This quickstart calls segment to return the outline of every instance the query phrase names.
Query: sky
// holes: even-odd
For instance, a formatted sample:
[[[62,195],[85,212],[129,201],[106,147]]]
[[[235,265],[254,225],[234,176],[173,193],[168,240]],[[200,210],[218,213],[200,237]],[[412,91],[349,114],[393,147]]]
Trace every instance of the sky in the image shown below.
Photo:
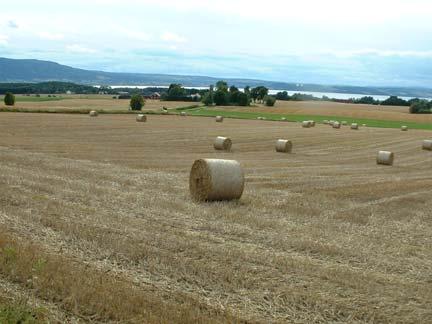
[[[77,0],[72,1],[50,0],[13,0],[0,8],[0,57],[42,59],[81,68],[117,72],[161,73],[211,76],[223,78],[249,78],[291,82],[348,85],[411,86],[432,88],[432,0],[301,0],[297,1],[267,0],[184,0],[180,1],[160,0]]]

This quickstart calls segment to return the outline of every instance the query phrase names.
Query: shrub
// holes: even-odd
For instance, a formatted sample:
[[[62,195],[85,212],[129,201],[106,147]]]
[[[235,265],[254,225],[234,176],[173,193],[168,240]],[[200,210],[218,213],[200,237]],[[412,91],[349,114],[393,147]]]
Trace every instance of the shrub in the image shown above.
[[[15,103],[15,97],[12,93],[8,92],[5,94],[4,101],[5,105],[9,106],[13,106]]]
[[[274,97],[270,96],[265,96],[267,97],[264,97],[265,106],[267,106],[271,107],[275,105],[276,99]]]
[[[130,102],[130,106],[131,110],[141,110],[144,105],[145,105],[145,101],[142,95],[138,94],[136,94],[132,96]]]
[[[424,113],[431,113],[431,104],[425,100],[417,100],[419,101],[414,101],[411,105],[409,109],[409,112],[413,114]]]
[[[210,91],[206,93],[203,98],[202,101],[206,106],[210,106],[213,105],[213,95]]]

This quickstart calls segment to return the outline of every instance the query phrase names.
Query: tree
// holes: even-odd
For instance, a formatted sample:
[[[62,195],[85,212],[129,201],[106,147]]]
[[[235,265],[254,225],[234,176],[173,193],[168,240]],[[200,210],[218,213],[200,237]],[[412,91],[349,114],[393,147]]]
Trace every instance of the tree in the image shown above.
[[[237,104],[240,106],[249,106],[250,104],[250,99],[249,95],[243,92],[238,92],[237,99]]]
[[[144,105],[145,105],[145,101],[142,95],[138,94],[136,94],[132,96],[130,102],[130,106],[131,110],[141,110]]]
[[[262,101],[268,94],[268,88],[267,88],[263,86],[259,87],[258,95],[259,93],[258,99]]]
[[[431,113],[432,104],[425,100],[416,100],[418,101],[413,101],[409,109],[409,112],[413,114],[420,113]]]
[[[215,104],[219,106],[222,105],[227,105],[228,103],[229,98],[228,97],[228,93],[224,91],[219,89],[214,94],[213,99]]]
[[[206,106],[210,106],[213,105],[214,102],[213,97],[213,93],[210,91],[206,93],[203,97],[202,101]]]
[[[5,105],[9,106],[13,106],[15,103],[15,98],[14,94],[10,93],[12,92],[7,92],[4,97],[4,101]]]
[[[411,105],[407,101],[397,97],[398,96],[390,96],[389,98],[381,102],[381,105],[394,106],[407,106]]]
[[[240,92],[238,88],[234,86],[231,86],[229,89],[229,102],[234,104],[238,102],[238,96]]]
[[[166,100],[177,100],[184,99],[186,96],[186,92],[184,88],[183,88],[181,84],[170,84],[167,95]]]
[[[276,99],[279,100],[288,100],[290,99],[287,91],[281,91],[283,92],[278,92],[276,95]]]
[[[250,97],[251,92],[250,87],[251,86],[246,86],[244,89],[244,93]]]
[[[227,82],[221,80],[216,83],[216,89],[224,92],[228,92],[228,86]]]
[[[275,105],[276,99],[272,96],[266,96],[264,99],[265,105],[271,107]]]

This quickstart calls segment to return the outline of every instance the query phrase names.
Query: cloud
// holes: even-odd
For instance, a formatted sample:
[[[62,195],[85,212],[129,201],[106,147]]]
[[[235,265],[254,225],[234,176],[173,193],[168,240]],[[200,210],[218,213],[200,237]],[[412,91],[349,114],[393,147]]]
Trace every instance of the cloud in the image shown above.
[[[19,26],[17,22],[13,20],[9,20],[8,23],[8,27],[11,28],[15,29],[19,28]]]
[[[179,43],[183,43],[187,42],[187,39],[184,37],[174,33],[168,32],[166,32],[161,35],[161,39],[164,41],[169,42]]]
[[[8,44],[8,38],[9,40],[8,36],[4,35],[1,35],[0,33],[0,46],[7,46]]]
[[[39,32],[38,34],[37,32],[38,37],[45,40],[62,40],[64,39],[64,35],[60,33],[43,32]]]
[[[67,45],[66,48],[67,51],[72,53],[89,54],[96,53],[97,51],[93,49],[77,44],[73,44],[71,45]]]

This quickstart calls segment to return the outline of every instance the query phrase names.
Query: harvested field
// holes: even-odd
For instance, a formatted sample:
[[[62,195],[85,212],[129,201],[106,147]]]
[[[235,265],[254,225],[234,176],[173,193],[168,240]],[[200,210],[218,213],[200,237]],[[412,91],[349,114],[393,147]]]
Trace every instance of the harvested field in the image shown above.
[[[216,124],[213,118],[150,115],[144,126],[128,115],[101,115],[97,118],[79,115],[0,113],[0,295],[29,296],[30,306],[41,305],[52,318],[73,321],[153,323],[291,322],[300,323],[341,322],[432,323],[432,202],[430,198],[432,183],[432,152],[421,149],[422,141],[431,137],[431,131],[362,128],[355,132],[346,126],[337,131],[325,124],[304,130],[299,123],[228,119]],[[189,172],[193,162],[200,158],[234,159],[240,162],[245,172],[245,188],[240,202],[195,203],[189,197]],[[214,138],[222,133],[236,142],[231,152],[215,151],[212,146]],[[392,167],[376,165],[376,154],[380,149],[395,152],[397,159]],[[280,138],[288,138],[296,144],[292,154],[277,154],[273,144]]]
[[[276,101],[275,107],[268,107],[258,104],[254,107],[247,108],[243,107],[236,108],[236,110],[246,112],[261,112],[291,115],[308,115],[331,116],[335,116],[366,119],[374,119],[396,121],[406,121],[423,123],[432,122],[432,114],[409,114],[409,107],[389,106],[384,106],[357,104],[349,104],[324,101]],[[232,107],[222,107],[223,110],[232,110]]]
[[[61,100],[55,100],[53,99],[49,101],[20,101],[19,97],[14,107],[12,108],[19,109],[42,110],[68,111],[73,110],[102,110],[109,112],[128,111],[130,100],[124,99],[112,99],[112,96],[101,95],[87,96],[63,96]],[[155,100],[146,100],[146,103],[142,111],[157,110],[161,110],[163,106],[169,108],[174,108],[191,106],[194,103],[188,102],[165,101]],[[0,108],[6,107],[2,100],[0,103]],[[27,99],[29,97],[22,97]]]

